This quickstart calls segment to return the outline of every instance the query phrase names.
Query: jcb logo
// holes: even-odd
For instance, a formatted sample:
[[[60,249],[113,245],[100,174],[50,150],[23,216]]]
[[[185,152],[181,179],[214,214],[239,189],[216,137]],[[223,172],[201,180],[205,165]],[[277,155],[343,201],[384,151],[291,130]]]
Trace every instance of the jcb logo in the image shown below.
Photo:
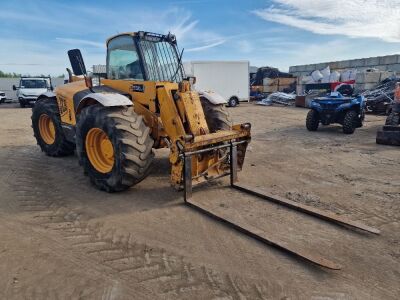
[[[64,96],[60,95],[58,95],[58,104],[61,117],[62,116],[66,114],[67,112],[66,98]]]

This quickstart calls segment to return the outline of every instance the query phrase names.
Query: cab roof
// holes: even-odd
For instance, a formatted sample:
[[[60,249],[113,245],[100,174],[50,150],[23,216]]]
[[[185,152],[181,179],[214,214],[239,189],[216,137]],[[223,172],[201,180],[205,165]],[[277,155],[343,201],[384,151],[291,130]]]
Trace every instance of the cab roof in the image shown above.
[[[120,36],[126,36],[126,35],[134,37],[137,36],[145,38],[145,37],[152,38],[157,38],[161,40],[167,40],[173,43],[176,43],[176,38],[174,34],[168,33],[167,35],[149,32],[142,31],[138,31],[136,32],[130,32],[120,33],[110,37],[110,38],[107,39],[106,44],[108,47],[108,44],[111,40]]]

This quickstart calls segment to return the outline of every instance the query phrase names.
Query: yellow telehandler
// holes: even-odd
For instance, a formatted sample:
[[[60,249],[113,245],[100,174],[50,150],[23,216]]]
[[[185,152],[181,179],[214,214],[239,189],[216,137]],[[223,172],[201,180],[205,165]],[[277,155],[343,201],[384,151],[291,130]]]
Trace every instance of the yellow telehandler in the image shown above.
[[[196,78],[185,76],[181,60],[183,51],[179,53],[175,36],[171,34],[165,35],[140,31],[115,35],[107,40],[106,78],[95,86],[87,73],[80,50],[76,49],[68,51],[72,71],[68,69],[69,83],[56,88],[54,92],[47,92],[39,97],[32,111],[32,127],[39,146],[48,156],[61,156],[73,154],[75,149],[80,163],[93,184],[99,189],[109,192],[123,191],[143,180],[148,175],[154,157],[153,149],[168,147],[170,151],[169,158],[171,166],[171,184],[178,189],[183,189],[185,203],[259,240],[319,265],[333,269],[340,269],[339,265],[323,258],[296,250],[271,239],[249,226],[208,210],[200,203],[192,201],[192,186],[228,175],[232,187],[266,200],[272,201],[327,220],[375,233],[380,231],[365,225],[283,199],[269,196],[236,184],[238,171],[242,169],[247,146],[250,141],[250,123],[233,125],[223,98],[212,92],[197,92],[191,89]]]

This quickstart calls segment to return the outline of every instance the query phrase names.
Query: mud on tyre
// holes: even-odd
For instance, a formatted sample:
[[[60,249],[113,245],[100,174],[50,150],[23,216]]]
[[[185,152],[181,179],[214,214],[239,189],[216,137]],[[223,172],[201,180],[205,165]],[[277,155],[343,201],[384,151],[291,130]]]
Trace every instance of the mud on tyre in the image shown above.
[[[67,140],[62,129],[60,116],[57,104],[56,99],[52,98],[47,98],[37,101],[32,110],[32,116],[31,116],[33,132],[39,146],[47,155],[55,157],[69,155],[74,153],[75,145],[74,143]]]
[[[219,130],[231,130],[232,126],[232,119],[228,111],[225,106],[226,105],[221,104],[217,105],[213,104],[203,97],[200,97],[201,102],[207,124],[211,133],[213,133]]]
[[[123,191],[138,183],[148,175],[154,155],[152,148],[154,142],[150,135],[150,128],[145,125],[143,117],[138,115],[133,111],[133,107],[125,108],[115,108],[105,107],[98,105],[93,105],[84,109],[78,118],[76,138],[77,144],[77,151],[79,162],[83,167],[85,172],[89,177],[91,181],[98,189],[111,192]]]

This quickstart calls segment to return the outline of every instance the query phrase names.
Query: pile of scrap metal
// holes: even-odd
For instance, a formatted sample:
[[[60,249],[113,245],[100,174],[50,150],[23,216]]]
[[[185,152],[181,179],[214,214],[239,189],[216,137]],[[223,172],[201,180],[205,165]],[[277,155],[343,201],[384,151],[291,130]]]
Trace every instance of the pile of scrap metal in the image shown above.
[[[290,106],[294,105],[296,97],[296,93],[290,93],[276,92],[271,94],[267,97],[257,102],[257,104],[266,106],[270,106],[274,104],[277,104],[286,106]]]
[[[386,114],[386,115],[390,114],[394,97],[394,93],[395,87],[397,82],[400,82],[400,78],[393,76],[386,79],[379,83],[374,89],[368,90],[362,93],[366,100],[366,108],[367,112],[378,114]]]
[[[288,73],[282,72],[277,68],[269,67],[259,67],[254,77],[251,81],[251,85],[254,86],[262,86],[264,78],[269,78],[273,79],[278,78],[293,78],[293,75]]]
[[[400,82],[397,82],[395,86],[393,100],[392,109],[386,120],[385,124],[382,129],[377,132],[376,143],[386,145],[400,146]]]

